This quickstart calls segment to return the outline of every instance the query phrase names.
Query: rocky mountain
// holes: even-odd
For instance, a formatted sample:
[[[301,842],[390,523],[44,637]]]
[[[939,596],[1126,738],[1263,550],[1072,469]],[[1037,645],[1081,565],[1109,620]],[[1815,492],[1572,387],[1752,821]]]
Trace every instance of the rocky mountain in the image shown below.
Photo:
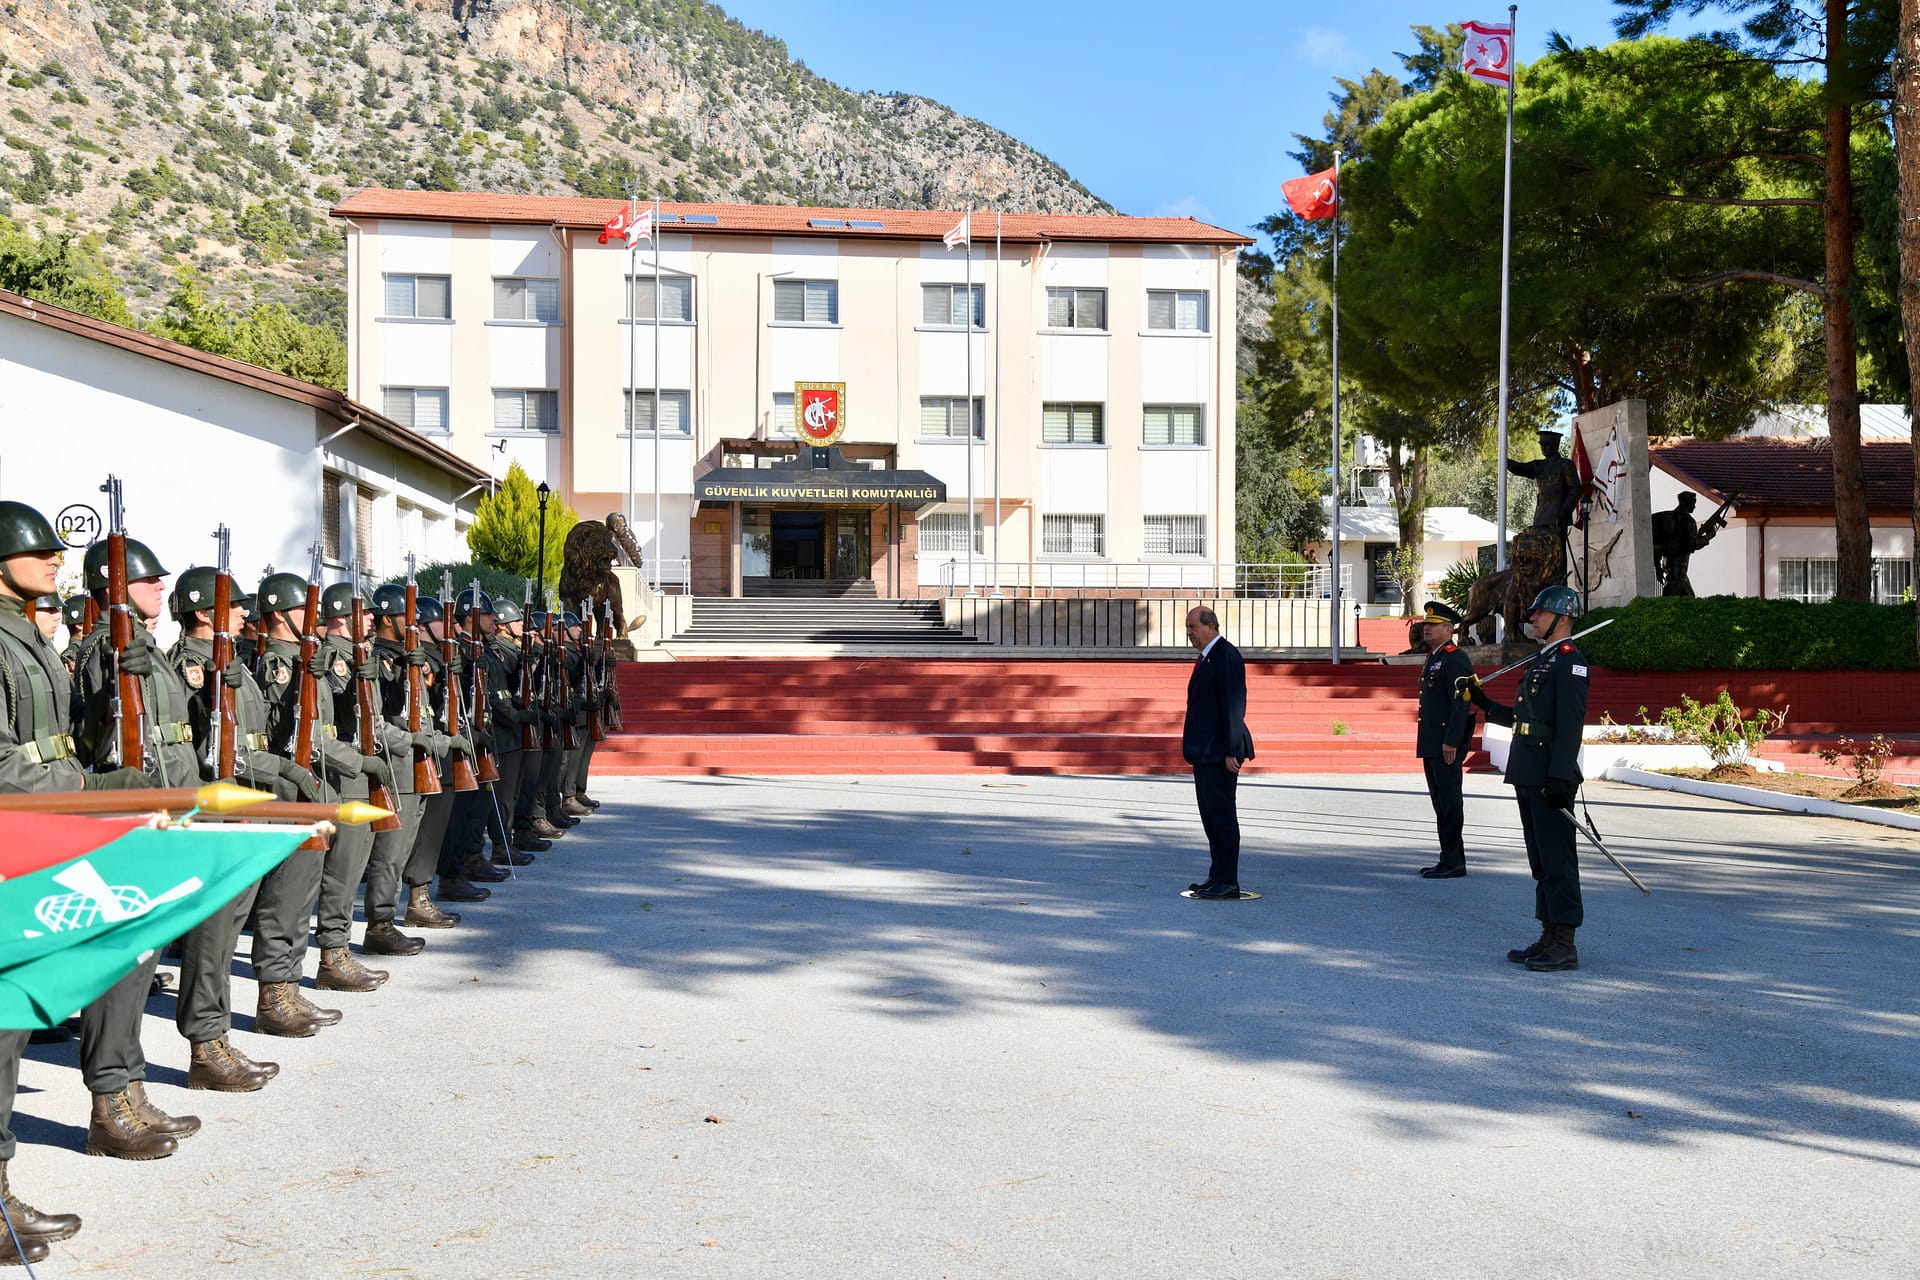
[[[46,232],[73,234],[97,245],[140,313],[157,310],[183,266],[198,268],[216,292],[239,300],[287,300],[310,322],[337,323],[342,304],[340,235],[324,212],[345,190],[370,185],[624,196],[630,189],[667,199],[908,207],[984,207],[1085,213],[1109,208],[1054,163],[1003,133],[919,96],[849,92],[811,72],[778,40],[743,26],[702,0],[0,0],[0,213]]]

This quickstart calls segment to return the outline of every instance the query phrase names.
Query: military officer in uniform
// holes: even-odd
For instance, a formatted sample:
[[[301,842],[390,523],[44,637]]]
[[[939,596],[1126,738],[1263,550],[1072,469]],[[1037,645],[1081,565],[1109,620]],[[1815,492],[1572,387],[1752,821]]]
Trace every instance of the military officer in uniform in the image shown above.
[[[61,561],[62,544],[44,515],[23,503],[0,500],[0,794],[82,790],[105,781],[87,776],[76,758],[69,730],[71,695],[69,673],[59,654],[25,618],[25,602],[52,590]],[[81,1220],[76,1215],[43,1213],[14,1196],[7,1173],[17,1149],[11,1126],[21,1056],[30,1036],[28,1030],[0,1030],[0,1197],[20,1241],[17,1249],[11,1233],[0,1233],[0,1265],[41,1262],[48,1256],[50,1243],[70,1238],[81,1229]]]
[[[113,655],[108,624],[97,625],[87,638],[78,657],[78,706],[82,709],[75,741],[81,756],[101,772],[115,772],[131,762],[119,760],[118,722],[113,710],[117,669],[138,676],[149,720],[145,773],[150,784],[161,786],[196,786],[200,775],[190,722],[188,689],[158,649],[145,622],[158,617],[164,605],[164,568],[145,544],[130,537],[125,541],[128,603],[135,617],[131,643],[119,655]],[[146,1063],[138,1035],[158,956],[156,952],[83,1010],[80,1035],[82,1076],[93,1098],[86,1150],[91,1154],[149,1160],[173,1154],[180,1140],[200,1130],[197,1117],[166,1115],[147,1099],[144,1087]],[[88,548],[84,562],[86,583],[104,620],[109,609],[108,544],[102,540]]]
[[[1492,722],[1513,727],[1505,781],[1515,788],[1531,874],[1536,884],[1535,913],[1543,928],[1540,937],[1529,946],[1508,951],[1507,958],[1536,972],[1578,969],[1575,932],[1583,924],[1583,908],[1571,807],[1582,778],[1578,760],[1589,690],[1588,659],[1569,638],[1579,611],[1578,594],[1570,587],[1552,585],[1539,592],[1528,617],[1528,630],[1544,646],[1522,669],[1514,706],[1493,701],[1471,675],[1463,686]]]
[[[525,625],[520,605],[504,599],[495,602],[495,627],[487,646],[493,702],[496,760],[501,776],[496,788],[505,845],[514,865],[531,864],[534,854],[551,849],[551,842],[534,835],[518,818],[520,801],[526,784],[526,768],[533,755],[522,750],[522,726],[536,723],[536,713],[519,702],[521,652],[520,637]]]
[[[1416,754],[1421,759],[1436,819],[1440,852],[1437,864],[1421,869],[1421,877],[1429,879],[1457,878],[1466,875],[1462,774],[1473,726],[1471,703],[1457,696],[1456,681],[1472,674],[1472,663],[1451,639],[1462,615],[1442,601],[1426,602],[1422,634],[1429,650],[1420,678]]]
[[[553,745],[528,754],[522,786],[522,802],[531,832],[544,840],[558,840],[574,823],[556,810],[549,811],[546,802],[557,778],[564,753],[561,744],[560,722],[564,711],[559,698],[558,655],[550,653],[547,641],[547,612],[537,611],[527,616],[526,626],[532,640],[532,653],[536,666],[533,688],[539,731],[543,736],[551,729]]]
[[[215,620],[216,569],[198,565],[179,574],[171,598],[173,614],[181,626],[181,636],[166,656],[190,691],[189,717],[200,762],[200,780],[221,781],[213,738],[216,695],[221,684],[233,690],[235,714],[234,772],[224,778],[292,800],[302,799],[299,788],[281,776],[281,761],[267,749],[267,707],[263,691],[235,655],[220,672],[214,669],[215,633],[232,633],[243,613],[230,595],[228,618]],[[176,1025],[191,1047],[187,1088],[246,1093],[262,1088],[280,1072],[276,1063],[254,1061],[231,1043],[231,957],[239,935],[261,892],[264,881],[254,884],[182,938]]]
[[[337,827],[325,853],[315,911],[314,941],[322,953],[315,986],[324,991],[366,992],[376,989],[389,975],[363,966],[349,949],[353,902],[373,843],[370,828],[364,825]],[[270,734],[276,755],[293,760],[301,683],[301,624],[310,585],[297,574],[275,573],[263,580],[255,600],[265,638],[261,659],[261,683],[270,700]],[[337,689],[354,678],[351,664],[340,673],[341,652],[321,645],[306,668],[319,682],[316,708],[319,733],[313,764],[323,784],[324,799],[366,800],[368,773],[386,770],[385,762],[340,740],[334,718]],[[291,992],[276,992],[274,997],[304,1004],[296,985]]]
[[[577,747],[567,753],[555,791],[549,798],[549,809],[577,822],[592,813],[592,809],[576,797],[584,787],[593,747],[588,729],[590,664],[583,640],[583,624],[580,617],[569,611],[563,613],[563,647],[569,674],[569,688],[572,698],[566,714],[574,725]]]

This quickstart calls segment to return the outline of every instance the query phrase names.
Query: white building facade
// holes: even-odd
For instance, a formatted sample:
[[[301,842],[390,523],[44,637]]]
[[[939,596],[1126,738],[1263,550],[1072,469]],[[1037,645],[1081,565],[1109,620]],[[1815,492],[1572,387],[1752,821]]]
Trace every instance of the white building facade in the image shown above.
[[[1230,582],[1234,550],[1235,259],[1248,238],[1188,219],[1006,215],[973,214],[971,249],[942,243],[959,214],[719,205],[663,205],[652,241],[599,243],[603,224],[623,207],[616,201],[417,191],[360,191],[335,208],[349,241],[349,393],[498,476],[515,459],[586,517],[629,512],[655,581],[705,594],[738,595],[775,581],[828,594],[869,579],[883,597],[1079,579],[1123,587],[1153,571]],[[869,486],[815,486],[816,498],[788,489],[767,500],[720,498],[713,477],[807,462],[793,402],[802,383],[843,387],[844,434],[818,463],[898,476],[902,501]]]

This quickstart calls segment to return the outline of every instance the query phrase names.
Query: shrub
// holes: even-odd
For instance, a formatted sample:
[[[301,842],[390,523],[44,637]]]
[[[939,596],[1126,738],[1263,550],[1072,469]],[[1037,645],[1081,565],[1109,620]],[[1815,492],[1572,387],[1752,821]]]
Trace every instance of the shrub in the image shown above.
[[[1876,605],[1837,601],[1817,604],[1727,596],[1703,598],[1643,598],[1621,608],[1597,610],[1577,623],[1580,630],[1612,617],[1614,624],[1581,642],[1583,649],[1596,664],[1618,670],[1920,670],[1920,652],[1916,652],[1914,604]]]
[[[1726,690],[1722,689],[1714,703],[1703,704],[1683,693],[1680,707],[1668,707],[1662,712],[1661,723],[1672,730],[1676,741],[1694,741],[1705,747],[1717,768],[1746,762],[1757,753],[1766,736],[1785,723],[1785,712],[1757,711],[1747,719]]]

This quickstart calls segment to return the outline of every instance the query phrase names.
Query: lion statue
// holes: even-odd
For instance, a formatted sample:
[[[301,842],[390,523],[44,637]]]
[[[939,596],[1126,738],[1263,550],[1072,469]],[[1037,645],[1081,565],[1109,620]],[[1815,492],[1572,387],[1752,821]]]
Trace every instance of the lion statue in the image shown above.
[[[1461,634],[1476,633],[1481,643],[1491,643],[1494,637],[1494,614],[1504,617],[1509,645],[1518,645],[1524,635],[1523,627],[1529,607],[1542,588],[1555,583],[1564,571],[1561,549],[1551,530],[1527,529],[1515,534],[1510,567],[1478,578],[1470,588],[1460,627]]]
[[[582,601],[589,601],[597,617],[604,604],[611,603],[615,636],[622,636],[645,621],[643,616],[630,621],[625,617],[621,588],[612,567],[620,557],[621,545],[620,535],[627,532],[623,518],[615,514],[605,521],[580,520],[569,532],[563,545],[563,564],[558,587],[563,609],[578,610]],[[631,545],[632,537],[628,533],[624,541]],[[613,521],[619,521],[619,529],[611,527]]]

